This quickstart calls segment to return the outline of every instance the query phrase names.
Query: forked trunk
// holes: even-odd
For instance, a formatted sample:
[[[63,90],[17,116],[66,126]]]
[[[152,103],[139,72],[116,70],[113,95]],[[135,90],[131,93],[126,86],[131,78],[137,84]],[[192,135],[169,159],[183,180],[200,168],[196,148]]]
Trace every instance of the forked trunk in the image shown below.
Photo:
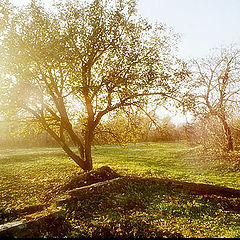
[[[84,154],[79,148],[78,151],[80,156],[79,156],[73,152],[65,149],[63,148],[70,158],[71,157],[84,171],[88,171],[92,170],[93,166],[92,162],[91,149],[91,142],[87,142],[85,143]]]
[[[78,162],[76,162],[74,158],[71,156],[76,163],[85,171],[89,171],[93,169],[92,157],[91,152],[91,148],[93,137],[93,132],[91,131],[86,131],[85,138],[85,142],[83,148],[78,148],[79,155],[82,157],[77,156],[78,160]]]
[[[72,132],[68,128],[67,130],[70,136],[71,136],[75,146],[78,148],[79,155],[77,154],[73,151],[71,149],[65,141],[64,138],[60,138],[53,130],[48,127],[46,127],[47,132],[53,137],[67,154],[67,155],[75,161],[75,163],[85,171],[91,171],[93,167],[91,153],[91,146],[93,138],[93,131],[87,131],[85,135],[85,140],[84,147],[82,144],[80,140],[76,134]],[[73,139],[72,135],[73,136],[75,137]]]

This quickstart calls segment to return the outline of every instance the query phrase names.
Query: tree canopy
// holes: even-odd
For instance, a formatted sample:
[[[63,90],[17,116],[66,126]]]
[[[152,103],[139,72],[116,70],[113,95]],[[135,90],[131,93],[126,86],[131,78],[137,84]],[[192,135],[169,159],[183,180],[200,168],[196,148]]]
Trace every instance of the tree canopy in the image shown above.
[[[5,2],[1,2],[1,13],[4,18],[4,25],[1,30],[0,47],[2,66],[2,82],[1,90],[3,110],[5,114],[35,122],[52,136],[72,159],[84,170],[91,170],[93,166],[91,154],[91,147],[96,128],[104,116],[117,110],[126,109],[130,106],[141,107],[154,101],[159,102],[169,98],[176,99],[179,93],[181,84],[188,74],[185,64],[175,56],[175,48],[178,37],[162,24],[151,24],[137,14],[135,0],[95,0],[91,2],[71,1],[58,2],[53,9],[47,9],[43,7],[40,1],[33,1],[25,7],[17,8]],[[72,150],[67,143],[67,137],[77,147],[78,153]]]

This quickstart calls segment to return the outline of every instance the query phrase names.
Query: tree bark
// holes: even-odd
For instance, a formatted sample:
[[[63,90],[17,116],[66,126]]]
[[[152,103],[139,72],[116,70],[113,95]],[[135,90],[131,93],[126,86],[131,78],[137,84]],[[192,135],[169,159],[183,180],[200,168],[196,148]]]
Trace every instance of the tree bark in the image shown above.
[[[94,128],[91,123],[89,123],[86,129],[85,135],[84,154],[84,160],[86,165],[86,169],[84,170],[88,171],[92,170],[93,166],[92,159],[91,151],[91,147],[93,139],[94,133],[93,135],[94,129]]]

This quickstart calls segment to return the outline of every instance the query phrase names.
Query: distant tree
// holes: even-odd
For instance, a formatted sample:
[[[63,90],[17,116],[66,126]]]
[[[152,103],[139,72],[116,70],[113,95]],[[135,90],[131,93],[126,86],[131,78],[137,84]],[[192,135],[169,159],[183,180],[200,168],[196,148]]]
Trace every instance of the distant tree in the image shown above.
[[[223,130],[222,132],[222,125],[218,118],[215,116],[208,116],[210,117],[198,119],[193,122],[189,123],[185,125],[185,130],[188,142],[192,145],[197,145],[201,144],[205,150],[220,148],[221,149],[225,149],[226,147],[226,138],[224,132]]]
[[[219,120],[222,125],[224,131],[226,142],[225,147],[226,151],[232,151],[234,147],[232,134],[229,122],[231,115],[234,111],[234,109],[239,108],[240,100],[240,51],[239,49],[232,47],[222,49],[211,56],[207,58],[199,60],[200,61],[193,60],[193,73],[191,81],[191,87],[195,100],[195,108],[191,108],[197,118],[201,118],[206,120],[215,117]]]
[[[1,58],[4,66],[4,75],[1,93],[4,108],[3,112],[13,117],[34,121],[51,135],[71,158],[84,170],[91,170],[93,166],[91,152],[91,147],[97,127],[104,116],[119,109],[125,109],[133,105],[142,106],[151,100],[156,101],[177,97],[180,84],[188,74],[185,64],[174,56],[174,48],[177,36],[169,32],[166,27],[160,24],[153,26],[137,15],[135,0],[95,0],[91,2],[67,1],[57,3],[53,11],[47,10],[37,1],[33,1],[26,7],[15,9],[5,22],[4,31],[1,32],[0,45]],[[67,135],[78,149],[78,153],[72,150],[66,142]]]

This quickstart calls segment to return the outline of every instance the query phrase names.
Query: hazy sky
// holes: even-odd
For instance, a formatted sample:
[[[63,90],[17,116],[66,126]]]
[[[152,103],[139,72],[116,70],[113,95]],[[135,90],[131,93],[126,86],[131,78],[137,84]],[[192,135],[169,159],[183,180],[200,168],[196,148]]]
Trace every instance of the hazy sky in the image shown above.
[[[179,43],[179,52],[180,56],[187,59],[191,57],[196,58],[203,57],[208,54],[210,49],[227,45],[232,43],[239,44],[240,42],[240,0],[138,0],[139,4],[139,13],[153,22],[158,21],[165,23],[173,28],[176,33],[180,33],[182,35],[181,40]],[[179,113],[175,115],[163,109],[159,109],[160,116],[166,115],[170,115],[174,124],[179,124],[185,121],[185,117]],[[188,120],[190,120],[192,116],[188,115]]]
[[[233,43],[240,43],[240,0],[138,0],[138,5],[139,13],[153,22],[158,21],[165,23],[174,29],[176,33],[183,34],[179,46],[179,55],[185,58],[192,57],[201,57],[207,54],[210,49]],[[10,0],[18,5],[31,1],[29,0]],[[53,0],[42,0],[46,3],[51,3]]]
[[[240,42],[240,0],[139,0],[139,10],[142,16],[147,17],[149,20],[153,21],[157,20],[165,23],[173,28],[178,33],[182,33],[182,38],[178,49],[183,57],[201,57],[208,53],[208,50],[223,45]]]

